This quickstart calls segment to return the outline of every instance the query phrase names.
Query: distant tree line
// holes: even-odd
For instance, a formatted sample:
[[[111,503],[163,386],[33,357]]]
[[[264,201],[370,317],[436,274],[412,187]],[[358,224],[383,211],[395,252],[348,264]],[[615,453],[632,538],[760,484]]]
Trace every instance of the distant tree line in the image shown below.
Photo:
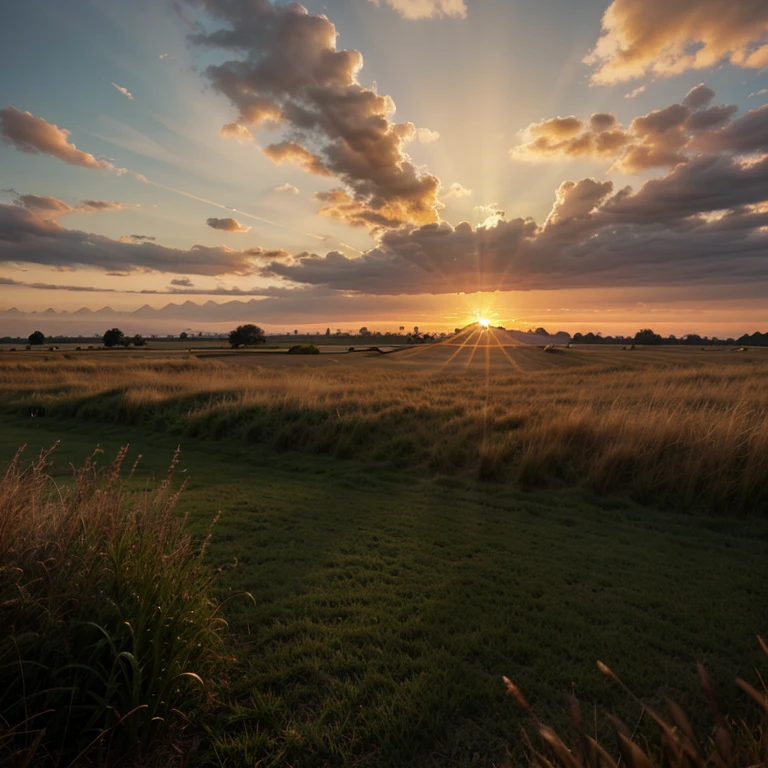
[[[680,337],[674,335],[664,336],[656,333],[651,329],[641,329],[633,336],[603,336],[600,332],[577,333],[572,336],[571,340],[572,344],[621,344],[632,343],[646,345],[669,345],[716,346],[730,345],[739,346],[768,346],[768,332],[764,333],[756,332],[752,334],[745,334],[738,338],[721,339],[716,336],[711,337],[694,334],[686,334]]]

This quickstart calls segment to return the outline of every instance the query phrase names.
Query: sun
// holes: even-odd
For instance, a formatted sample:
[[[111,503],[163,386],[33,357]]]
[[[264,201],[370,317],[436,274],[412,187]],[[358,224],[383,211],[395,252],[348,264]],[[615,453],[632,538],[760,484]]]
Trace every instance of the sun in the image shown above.
[[[477,321],[482,327],[487,329],[490,325],[490,320],[486,318],[480,317],[479,317]]]

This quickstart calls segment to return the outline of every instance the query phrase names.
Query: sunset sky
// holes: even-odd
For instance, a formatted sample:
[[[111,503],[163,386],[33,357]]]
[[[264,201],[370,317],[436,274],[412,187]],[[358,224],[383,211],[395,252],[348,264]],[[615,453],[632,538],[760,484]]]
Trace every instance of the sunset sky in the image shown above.
[[[252,302],[200,309],[186,305],[166,313],[175,326],[217,330],[238,320],[256,322],[268,330],[419,326],[447,330],[483,314],[508,327],[629,334],[648,325],[661,332],[735,335],[768,328],[768,2],[760,0],[380,0],[273,3],[266,0],[27,0],[4,9],[0,43],[0,337],[12,306],[24,312],[110,307],[120,312],[190,302]],[[74,333],[92,330],[66,317],[59,322]]]

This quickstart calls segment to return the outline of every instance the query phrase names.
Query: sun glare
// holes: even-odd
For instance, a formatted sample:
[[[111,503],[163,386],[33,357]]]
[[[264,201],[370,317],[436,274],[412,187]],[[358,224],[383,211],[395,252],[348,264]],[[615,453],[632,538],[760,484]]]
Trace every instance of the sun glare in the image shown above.
[[[487,328],[490,326],[490,321],[486,318],[481,318],[483,317],[479,318],[478,317],[478,322],[482,327]]]

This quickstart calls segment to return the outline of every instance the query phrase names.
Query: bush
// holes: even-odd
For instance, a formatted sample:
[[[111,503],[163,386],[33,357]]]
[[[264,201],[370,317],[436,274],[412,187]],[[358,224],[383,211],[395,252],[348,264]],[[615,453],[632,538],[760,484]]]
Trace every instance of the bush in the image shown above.
[[[0,483],[0,765],[75,765],[84,757],[93,763],[109,761],[110,755],[142,757],[163,737],[180,730],[185,712],[205,701],[207,678],[221,658],[221,622],[209,594],[212,576],[201,561],[205,546],[195,546],[175,508],[180,492],[172,490],[172,472],[152,490],[131,496],[119,479],[126,449],[107,468],[99,468],[92,456],[74,475],[71,489],[57,487],[46,473],[53,448],[24,468],[19,451]]]
[[[305,344],[303,345],[296,345],[291,347],[288,351],[289,354],[320,354],[319,349],[315,345],[311,344]]]

